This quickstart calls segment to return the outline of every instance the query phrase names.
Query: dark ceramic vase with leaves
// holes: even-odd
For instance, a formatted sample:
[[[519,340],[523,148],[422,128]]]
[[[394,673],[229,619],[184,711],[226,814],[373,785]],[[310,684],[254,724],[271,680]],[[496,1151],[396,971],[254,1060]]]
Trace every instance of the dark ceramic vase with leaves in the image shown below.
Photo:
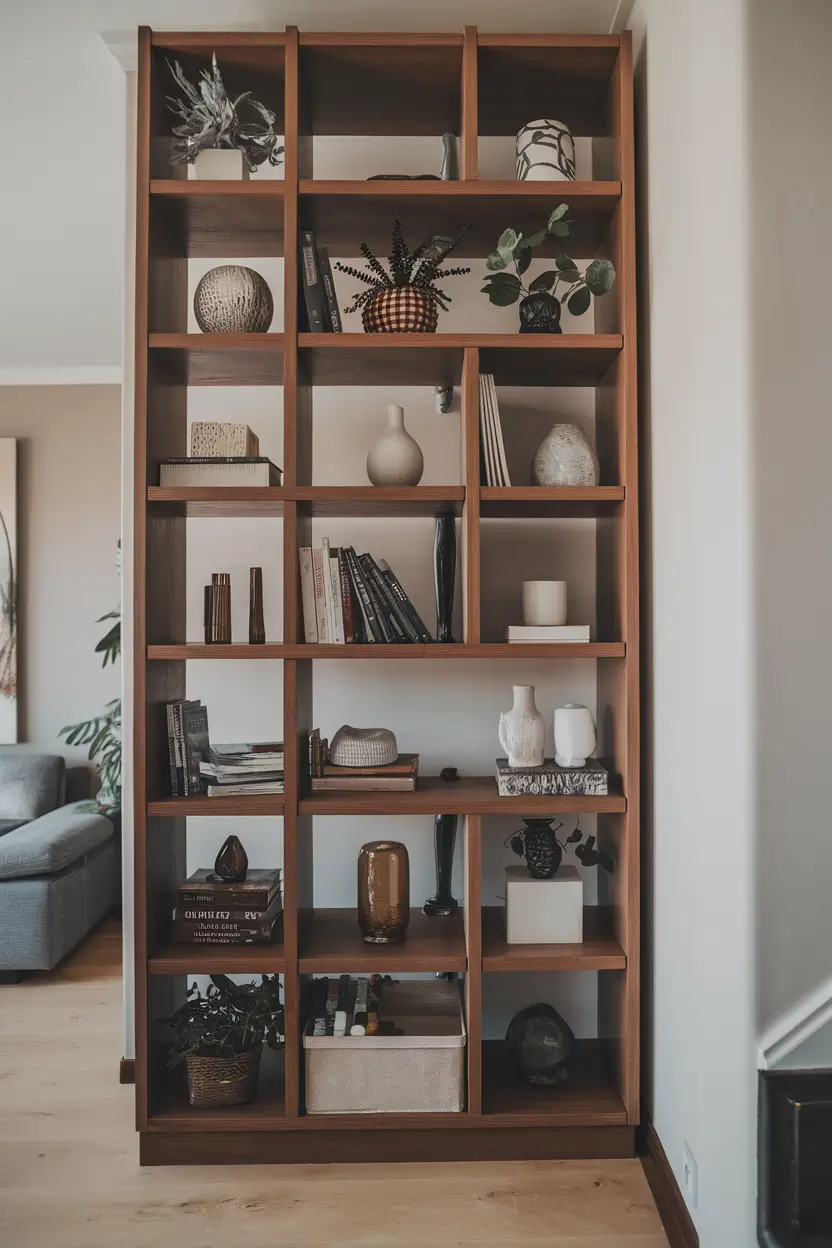
[[[561,333],[561,307],[557,298],[547,292],[531,293],[519,302],[520,333]]]
[[[578,820],[575,829],[565,841],[561,841],[557,835],[563,823],[554,826],[551,819],[523,819],[524,827],[509,837],[506,842],[517,855],[524,859],[530,875],[537,879],[550,879],[556,874],[562,864],[564,854],[568,847],[572,847],[576,859],[585,867],[600,865],[609,872],[614,871],[614,863],[609,854],[597,847],[596,838],[593,834],[585,837]]]

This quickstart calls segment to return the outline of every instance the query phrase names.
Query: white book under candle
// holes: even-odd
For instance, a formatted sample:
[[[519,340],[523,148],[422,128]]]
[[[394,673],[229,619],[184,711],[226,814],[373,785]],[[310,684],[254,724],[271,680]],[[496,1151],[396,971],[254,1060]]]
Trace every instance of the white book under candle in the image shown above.
[[[507,626],[507,642],[518,643],[574,642],[581,643],[590,641],[590,625],[564,625],[560,626]]]

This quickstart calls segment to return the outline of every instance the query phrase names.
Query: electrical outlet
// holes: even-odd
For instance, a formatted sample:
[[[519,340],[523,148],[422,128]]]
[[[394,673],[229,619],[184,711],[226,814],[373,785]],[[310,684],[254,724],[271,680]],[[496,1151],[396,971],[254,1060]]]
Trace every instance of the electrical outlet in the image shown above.
[[[688,1195],[691,1206],[695,1208],[698,1204],[698,1166],[694,1155],[688,1143],[684,1140],[682,1150],[682,1164],[684,1185]]]

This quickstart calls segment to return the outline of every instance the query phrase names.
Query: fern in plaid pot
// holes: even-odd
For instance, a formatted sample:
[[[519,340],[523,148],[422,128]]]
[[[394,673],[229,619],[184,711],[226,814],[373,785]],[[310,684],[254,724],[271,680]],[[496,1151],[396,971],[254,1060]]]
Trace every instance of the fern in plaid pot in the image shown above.
[[[365,242],[359,247],[368,267],[363,270],[336,261],[337,269],[365,283],[367,289],[359,291],[345,311],[349,313],[361,309],[364,331],[370,333],[436,332],[440,308],[448,311],[451,299],[436,283],[442,279],[471,272],[469,267],[442,268],[443,262],[461,242],[470,227],[464,226],[452,237],[430,236],[410,252],[405,241],[401,224],[397,219],[392,228],[392,250],[389,259],[389,273]]]

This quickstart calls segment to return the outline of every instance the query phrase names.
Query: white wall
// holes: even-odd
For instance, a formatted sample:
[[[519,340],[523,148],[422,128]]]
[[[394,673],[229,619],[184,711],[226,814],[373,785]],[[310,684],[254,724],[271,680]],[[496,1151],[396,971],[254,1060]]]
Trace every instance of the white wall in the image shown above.
[[[740,0],[639,0],[632,17],[638,48],[640,266],[646,620],[647,722],[649,730],[645,783],[649,987],[645,1040],[654,1065],[649,1110],[681,1187],[683,1141],[687,1141],[699,1164],[699,1207],[691,1209],[704,1248],[751,1248],[754,1238],[755,1090],[753,1032],[753,876],[754,850],[751,550],[751,396],[749,370],[749,236],[744,6]]]
[[[119,667],[101,668],[101,658],[93,649],[109,626],[95,621],[119,604],[120,585],[116,567],[116,550],[120,527],[120,393],[117,386],[0,387],[0,437],[18,438],[19,707],[20,741],[37,749],[63,755],[73,762],[84,763],[86,748],[68,748],[60,733],[61,728],[99,713],[120,691]]]

